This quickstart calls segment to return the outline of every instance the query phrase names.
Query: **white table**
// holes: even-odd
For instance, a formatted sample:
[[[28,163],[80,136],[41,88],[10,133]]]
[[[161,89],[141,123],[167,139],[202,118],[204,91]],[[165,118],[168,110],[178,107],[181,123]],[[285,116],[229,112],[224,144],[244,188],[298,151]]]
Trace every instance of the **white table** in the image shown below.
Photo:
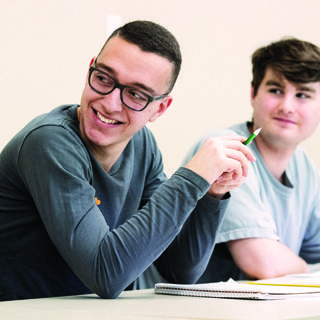
[[[118,299],[110,300],[104,300],[94,295],[89,295],[53,298],[0,302],[0,317],[4,320],[18,319],[29,320],[60,320],[64,319],[87,320],[95,319],[104,320],[131,319],[148,320],[157,319],[176,320],[191,319],[204,320],[215,319],[223,320],[232,319],[259,320],[294,319],[313,320],[320,319],[320,298],[311,298],[270,301],[263,301],[205,298],[173,296],[153,294],[153,289],[123,292]]]

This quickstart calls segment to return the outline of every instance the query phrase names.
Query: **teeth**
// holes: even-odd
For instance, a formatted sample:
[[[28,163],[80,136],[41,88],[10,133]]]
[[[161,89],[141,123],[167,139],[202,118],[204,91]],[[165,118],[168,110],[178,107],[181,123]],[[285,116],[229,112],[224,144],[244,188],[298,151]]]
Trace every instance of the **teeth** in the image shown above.
[[[97,111],[97,115],[102,122],[111,124],[115,124],[117,121],[109,119],[108,119],[104,117],[98,112]]]

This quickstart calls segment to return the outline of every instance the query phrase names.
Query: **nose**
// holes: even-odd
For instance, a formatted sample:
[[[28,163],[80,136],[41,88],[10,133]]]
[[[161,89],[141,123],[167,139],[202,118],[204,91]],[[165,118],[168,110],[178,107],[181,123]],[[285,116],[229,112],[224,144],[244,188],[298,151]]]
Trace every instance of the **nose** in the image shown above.
[[[103,102],[105,109],[109,112],[118,112],[122,111],[124,106],[123,106],[120,95],[121,95],[120,89],[119,88],[115,88],[112,92],[104,96],[103,97]]]
[[[284,95],[279,103],[279,110],[286,114],[293,112],[295,108],[295,104],[294,106],[295,101],[294,98],[288,95]]]

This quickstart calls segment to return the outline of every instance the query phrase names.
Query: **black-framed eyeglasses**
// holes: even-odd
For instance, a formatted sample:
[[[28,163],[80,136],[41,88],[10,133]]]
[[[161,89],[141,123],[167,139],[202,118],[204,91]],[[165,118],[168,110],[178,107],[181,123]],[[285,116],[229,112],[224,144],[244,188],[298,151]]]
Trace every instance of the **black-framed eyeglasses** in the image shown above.
[[[168,94],[168,93],[158,96],[153,97],[147,94],[136,88],[121,84],[115,79],[105,72],[98,69],[93,64],[89,70],[89,74],[88,81],[89,85],[93,90],[99,94],[104,95],[110,94],[114,89],[119,88],[120,90],[120,97],[123,104],[128,108],[135,111],[141,111],[145,109],[151,102],[165,98]]]

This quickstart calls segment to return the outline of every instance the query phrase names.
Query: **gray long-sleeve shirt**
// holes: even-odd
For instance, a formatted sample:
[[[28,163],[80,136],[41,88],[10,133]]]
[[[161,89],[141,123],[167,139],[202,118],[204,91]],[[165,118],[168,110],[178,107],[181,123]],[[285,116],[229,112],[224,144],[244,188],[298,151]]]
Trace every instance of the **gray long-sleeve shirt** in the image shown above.
[[[152,134],[146,127],[134,136],[109,172],[104,171],[80,137],[77,115],[77,105],[58,107],[51,112],[34,119],[11,140],[0,155],[0,300],[9,300],[88,293],[92,291],[105,298],[114,298],[154,262],[160,274],[169,281],[182,282],[195,282],[205,268],[214,246],[216,230],[228,201],[218,201],[205,195],[210,185],[205,180],[186,168],[179,168],[168,181],[163,171],[162,158]]]

